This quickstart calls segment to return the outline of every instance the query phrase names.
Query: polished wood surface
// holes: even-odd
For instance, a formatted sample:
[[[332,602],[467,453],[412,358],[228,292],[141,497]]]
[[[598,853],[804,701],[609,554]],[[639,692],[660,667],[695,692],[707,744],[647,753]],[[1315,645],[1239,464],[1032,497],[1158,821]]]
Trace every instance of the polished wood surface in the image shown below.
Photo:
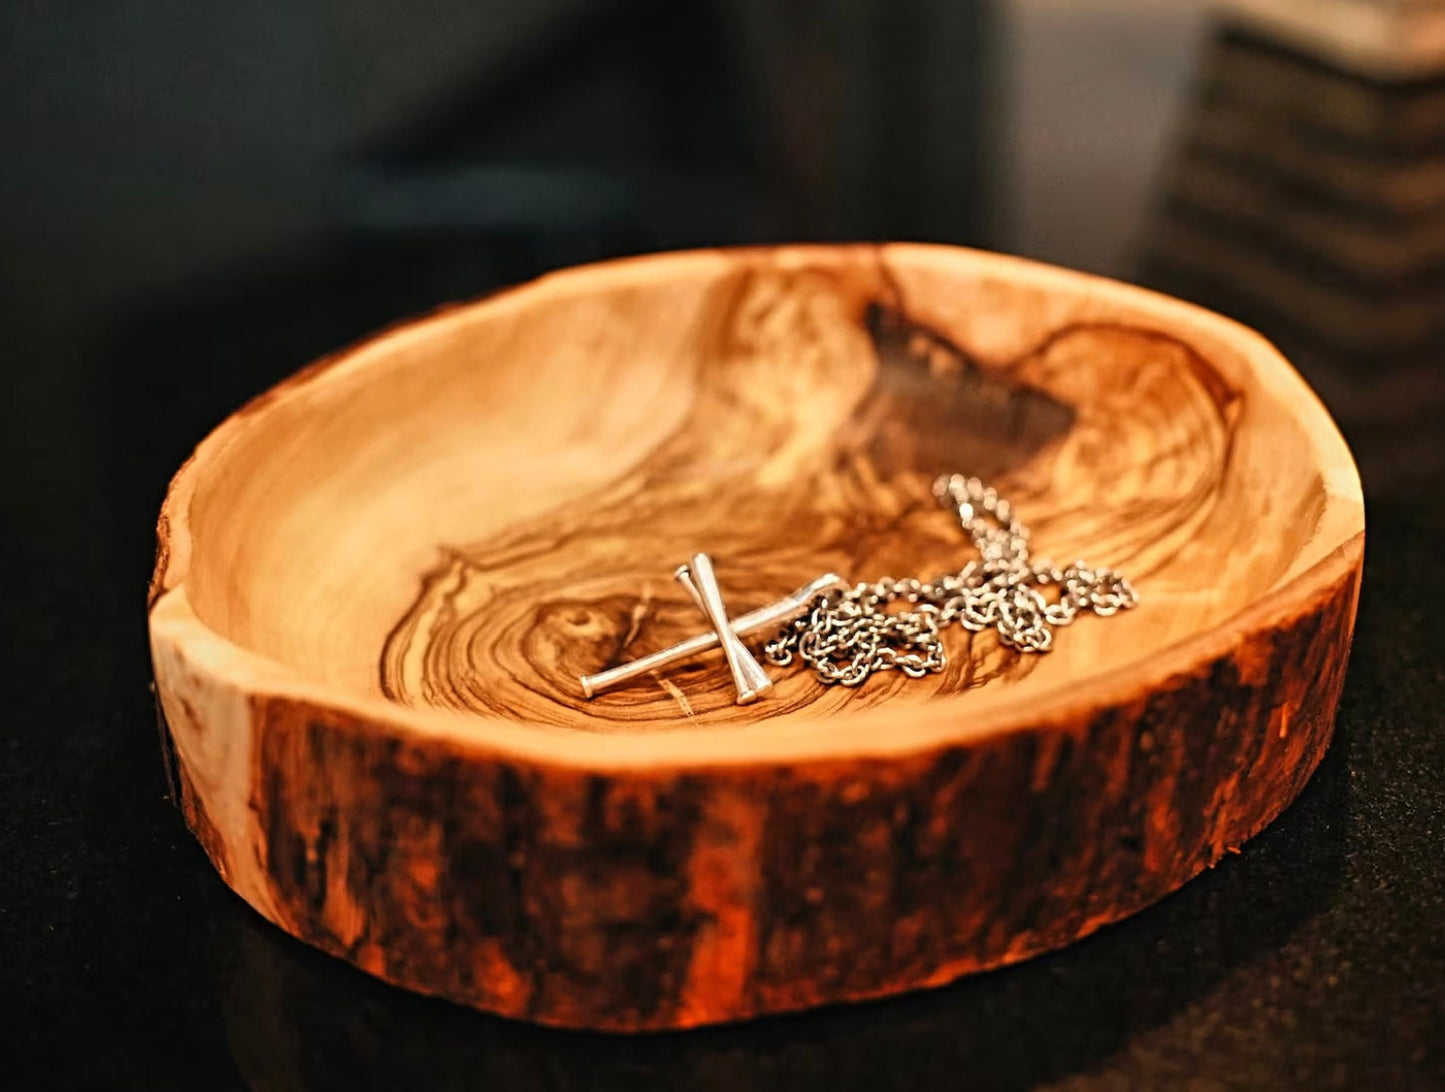
[[[1359,485],[1349,453],[1316,399],[1268,344],[1240,326],[1162,296],[1030,263],[946,247],[896,246],[696,252],[574,270],[396,329],[313,367],[232,416],[176,477],[162,514],[150,619],[156,678],[188,820],[228,883],[282,928],[400,985],[548,1023],[630,1030],[692,1025],[916,988],[1059,946],[1162,896],[1259,830],[1296,795],[1327,745],[1353,619],[1364,532]],[[756,705],[738,706],[720,653],[586,702],[576,679],[698,633],[704,621],[671,572],[696,550],[711,553],[733,614],[761,606],[828,569],[855,580],[957,570],[972,550],[928,485],[942,471],[974,473],[998,485],[1033,528],[1037,554],[1121,568],[1142,593],[1138,610],[1069,627],[1047,657],[1018,656],[985,635],[948,634],[949,669],[924,681],[886,675],[848,692],[790,670]]]

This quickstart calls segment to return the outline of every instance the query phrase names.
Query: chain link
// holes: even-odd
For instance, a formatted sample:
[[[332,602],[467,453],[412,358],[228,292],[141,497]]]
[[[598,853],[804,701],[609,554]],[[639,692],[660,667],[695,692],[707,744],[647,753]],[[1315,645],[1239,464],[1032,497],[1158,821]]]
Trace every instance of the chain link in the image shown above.
[[[1002,645],[1025,652],[1046,653],[1052,646],[1055,627],[1071,624],[1084,611],[1104,617],[1137,605],[1138,595],[1123,575],[1079,561],[1063,569],[1030,559],[1028,531],[1009,502],[976,478],[945,474],[934,483],[934,493],[943,505],[955,508],[961,524],[981,556],[958,571],[932,581],[886,578],[819,598],[811,609],[763,646],[767,660],[785,667],[797,658],[812,668],[823,683],[857,687],[875,672],[896,669],[914,678],[941,671],[947,662],[940,631],[954,622],[973,633],[994,628]],[[1041,589],[1055,589],[1052,599]]]

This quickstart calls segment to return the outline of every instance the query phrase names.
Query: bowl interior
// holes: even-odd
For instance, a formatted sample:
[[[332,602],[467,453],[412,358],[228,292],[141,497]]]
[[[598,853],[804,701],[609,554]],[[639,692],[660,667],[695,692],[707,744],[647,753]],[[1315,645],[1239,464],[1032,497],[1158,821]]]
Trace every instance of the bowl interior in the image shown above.
[[[844,715],[882,702],[1015,702],[1124,667],[1218,625],[1319,561],[1343,540],[1350,515],[1337,504],[1322,448],[1340,442],[1318,404],[1265,344],[1232,324],[1138,290],[1021,262],[942,248],[892,247],[701,253],[571,271],[385,334],[257,400],[209,439],[194,467],[187,594],[199,619],[229,641],[330,685],[416,707],[436,706],[588,731],[636,731],[794,714]],[[1036,555],[1065,562],[1079,557],[1126,572],[1143,596],[1140,608],[1108,620],[1087,617],[1060,634],[1052,654],[1026,657],[1001,649],[991,636],[950,632],[948,670],[923,681],[880,675],[859,690],[823,689],[801,670],[782,671],[768,701],[738,708],[719,654],[585,702],[576,678],[702,631],[703,619],[670,574],[698,549],[712,554],[732,614],[756,607],[831,569],[852,580],[934,575],[961,567],[974,553],[952,517],[929,494],[937,473],[977,473],[1009,496],[1032,529]]]

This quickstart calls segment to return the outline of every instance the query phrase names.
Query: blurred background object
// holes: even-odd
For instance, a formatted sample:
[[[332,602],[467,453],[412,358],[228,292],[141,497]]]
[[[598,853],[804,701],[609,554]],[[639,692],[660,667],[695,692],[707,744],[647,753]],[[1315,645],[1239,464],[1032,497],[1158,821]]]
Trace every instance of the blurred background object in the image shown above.
[[[1130,279],[1134,272],[1137,235],[1151,205],[1156,172],[1194,77],[1195,59],[1207,22],[1207,6],[1197,0],[1144,4],[1121,0],[1012,0],[999,6],[995,47],[999,72],[995,155],[987,158],[997,199],[985,245],[1072,267]]]
[[[1445,408],[1445,378],[1438,361],[1445,335],[1445,44],[1428,54],[1429,35],[1412,39],[1414,29],[1445,28],[1445,3],[1327,3],[1309,35],[1276,21],[1317,5],[1249,0],[1227,6],[1249,11],[1245,21],[1225,20],[1209,32],[1193,97],[1177,121],[1178,134],[1162,174],[1156,211],[1141,237],[1139,277],[1156,286],[1230,314],[1270,335],[1313,382],[1353,440],[1367,483],[1378,494],[1428,482],[1445,470],[1430,422]],[[1356,35],[1348,11],[1376,30]],[[1348,58],[1338,56],[1347,44],[1370,50]],[[1395,63],[1385,63],[1388,42],[1402,50]],[[1361,72],[1336,66],[1336,60],[1359,61]]]
[[[453,1084],[503,1070],[526,1087],[636,1087],[702,1072],[716,1089],[978,1082],[991,1086],[1437,1087],[1445,1067],[1445,880],[1438,862],[1445,806],[1440,553],[1445,393],[1445,4],[1436,0],[692,0],[258,0],[244,4],[7,1],[0,9],[0,446],[6,465],[1,610],[13,683],[0,782],[0,950],[6,954],[5,1028],[26,1050],[21,1087],[322,1085],[338,1072],[386,1086]],[[203,435],[239,404],[312,359],[390,322],[568,264],[665,247],[887,237],[981,245],[1147,283],[1244,318],[1284,346],[1339,419],[1363,470],[1371,525],[1366,587],[1336,745],[1300,803],[1245,850],[1161,906],[1057,955],[907,1002],[641,1044],[558,1037],[396,995],[267,931],[218,882],[168,804],[152,727],[143,610],[156,513],[167,479]]]
[[[1416,78],[1433,75],[1445,69],[1445,4],[1437,0],[1221,0],[1220,9],[1239,24],[1256,30],[1260,35],[1341,68],[1382,78]]]
[[[430,1],[406,6],[310,1],[199,8],[185,4],[103,5],[83,19],[62,16],[46,5],[22,2],[5,7],[4,140],[16,152],[3,172],[6,297],[53,331],[79,313],[110,309],[240,268],[385,241],[413,251],[424,240],[473,263],[472,278],[437,276],[438,287],[475,291],[542,267],[636,249],[789,236],[977,235],[983,223],[977,188],[987,10],[971,3],[817,3],[781,8],[754,0],[711,0],[682,6],[647,0],[541,0],[531,3]]]

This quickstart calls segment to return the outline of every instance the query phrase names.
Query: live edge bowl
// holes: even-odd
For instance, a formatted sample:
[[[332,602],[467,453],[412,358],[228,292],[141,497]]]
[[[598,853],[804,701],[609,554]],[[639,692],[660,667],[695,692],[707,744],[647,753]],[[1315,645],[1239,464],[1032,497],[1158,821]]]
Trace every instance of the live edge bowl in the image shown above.
[[[1019,260],[947,247],[886,245],[710,251],[656,256],[566,271],[390,330],[308,368],[226,419],[174,478],[161,515],[148,621],[167,749],[185,819],[228,886],[278,927],[389,982],[515,1018],[616,1031],[679,1028],[929,987],[1065,945],[1164,896],[1260,831],[1299,793],[1327,747],[1346,663],[1365,539],[1359,479],[1347,448],[1317,399],[1268,342],[1230,320],[1144,290]],[[753,610],[828,570],[857,581],[958,570],[972,548],[928,490],[937,473],[973,473],[998,486],[1032,528],[1037,555],[1121,568],[1141,592],[1136,610],[1062,629],[1050,654],[1018,655],[985,634],[947,633],[948,669],[920,681],[886,674],[850,691],[783,669],[764,700],[740,707],[718,653],[586,701],[577,678],[695,635],[704,621],[671,572],[697,550],[712,554],[730,611]]]

